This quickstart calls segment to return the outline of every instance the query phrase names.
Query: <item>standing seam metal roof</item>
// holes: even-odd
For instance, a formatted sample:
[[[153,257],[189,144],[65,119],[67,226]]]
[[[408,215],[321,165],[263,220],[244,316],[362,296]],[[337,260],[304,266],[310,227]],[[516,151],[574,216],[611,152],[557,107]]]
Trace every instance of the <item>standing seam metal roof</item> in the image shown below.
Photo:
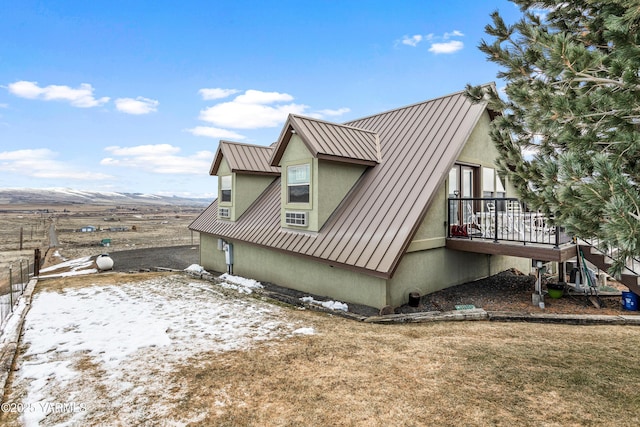
[[[368,169],[318,233],[310,234],[280,229],[280,178],[274,181],[236,223],[216,220],[216,202],[191,224],[192,229],[230,239],[235,239],[353,269],[384,278],[392,276],[420,224],[437,190],[444,180],[482,114],[486,111],[486,104],[472,104],[462,92],[349,122],[348,126],[375,132],[379,135],[382,158],[381,163]]]
[[[238,172],[273,175],[280,175],[280,168],[276,166],[271,166],[270,161],[274,148],[227,141],[220,141],[220,143],[210,170],[210,175],[216,175],[221,164],[222,156],[226,159],[233,173]]]
[[[271,164],[275,166],[279,163],[291,136],[291,129],[299,134],[305,144],[314,157],[347,162],[353,162],[374,165],[380,162],[380,144],[378,134],[374,131],[352,127],[295,115],[289,115],[275,149]]]

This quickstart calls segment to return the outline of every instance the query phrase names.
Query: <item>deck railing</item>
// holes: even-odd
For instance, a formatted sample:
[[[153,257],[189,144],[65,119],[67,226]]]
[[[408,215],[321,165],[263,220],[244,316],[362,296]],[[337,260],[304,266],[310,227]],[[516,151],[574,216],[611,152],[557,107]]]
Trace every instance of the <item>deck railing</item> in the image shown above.
[[[558,248],[561,244],[569,242],[573,239],[564,232],[563,228],[551,225],[550,221],[540,212],[529,209],[525,203],[516,198],[448,198],[448,238],[460,238],[493,240],[494,242],[505,241],[521,242],[525,245],[529,243],[553,245]]]

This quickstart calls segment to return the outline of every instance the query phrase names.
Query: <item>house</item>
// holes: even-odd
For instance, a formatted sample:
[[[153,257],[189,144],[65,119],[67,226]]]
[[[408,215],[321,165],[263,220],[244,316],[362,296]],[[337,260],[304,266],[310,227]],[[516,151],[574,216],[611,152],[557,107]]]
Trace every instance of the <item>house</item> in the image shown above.
[[[97,230],[98,229],[94,226],[88,225],[90,226],[84,226],[78,231],[83,232],[96,232]]]
[[[465,233],[473,231],[471,220],[457,220],[465,214],[462,204],[451,204],[451,200],[487,197],[502,198],[514,195],[509,182],[497,174],[495,163],[497,152],[489,136],[489,125],[495,115],[484,103],[472,104],[462,92],[452,94],[341,124],[295,115],[289,116],[276,143],[268,147],[225,141],[220,142],[209,174],[218,176],[218,197],[189,227],[200,233],[200,262],[205,269],[224,271],[343,301],[381,307],[406,303],[410,292],[424,294],[491,275],[512,267],[528,272],[532,264],[526,252],[511,256],[506,243],[495,249],[462,247],[451,235],[453,224],[464,223]],[[545,260],[563,260],[556,247]]]

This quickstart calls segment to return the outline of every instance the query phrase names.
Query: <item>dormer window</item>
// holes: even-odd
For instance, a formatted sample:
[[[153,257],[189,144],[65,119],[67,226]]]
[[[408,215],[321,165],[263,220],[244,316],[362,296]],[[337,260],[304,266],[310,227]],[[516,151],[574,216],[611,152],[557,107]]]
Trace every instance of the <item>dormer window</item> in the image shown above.
[[[304,203],[308,204],[310,201],[310,164],[301,164],[303,165],[287,166],[287,203]]]
[[[221,202],[229,202],[229,204],[232,200],[231,195],[232,197],[232,177],[231,175],[221,176]]]

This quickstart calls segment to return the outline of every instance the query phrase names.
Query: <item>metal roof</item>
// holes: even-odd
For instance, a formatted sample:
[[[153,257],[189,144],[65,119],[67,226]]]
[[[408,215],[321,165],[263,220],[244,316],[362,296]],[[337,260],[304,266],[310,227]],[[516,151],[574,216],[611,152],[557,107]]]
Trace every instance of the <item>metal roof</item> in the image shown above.
[[[280,175],[280,168],[271,166],[270,161],[273,151],[273,147],[268,147],[221,140],[210,170],[210,175],[216,175],[223,157],[225,158],[233,172],[269,175]]]
[[[363,164],[372,166],[380,162],[380,144],[378,134],[374,131],[332,123],[311,118],[294,115],[289,115],[279,139],[276,145],[271,164],[277,167],[293,132],[297,133],[314,157],[329,160]]]
[[[350,127],[372,131],[379,135],[381,155],[380,163],[368,169],[317,234],[280,228],[280,179],[276,179],[236,222],[220,221],[216,219],[216,201],[189,226],[194,230],[231,239],[235,239],[289,253],[293,253],[331,264],[386,278],[391,277],[422,221],[431,202],[481,116],[486,110],[486,103],[472,104],[461,91],[454,94],[375,115],[347,123]]]

